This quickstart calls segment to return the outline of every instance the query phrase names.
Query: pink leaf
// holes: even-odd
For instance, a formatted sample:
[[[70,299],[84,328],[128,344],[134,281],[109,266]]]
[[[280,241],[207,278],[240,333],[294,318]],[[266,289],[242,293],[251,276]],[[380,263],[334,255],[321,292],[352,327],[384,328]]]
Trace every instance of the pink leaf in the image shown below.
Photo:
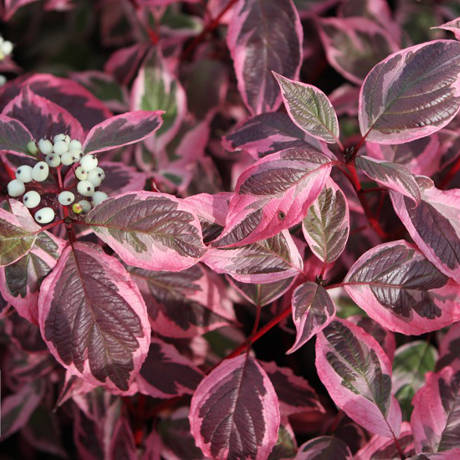
[[[411,422],[415,444],[417,451],[440,452],[458,448],[460,441],[460,434],[458,428],[458,421],[460,405],[460,383],[458,374],[451,367],[447,367],[438,373],[426,373],[426,384],[414,395],[413,402],[414,408],[411,418]]]
[[[137,377],[137,381],[140,392],[148,395],[154,398],[169,398],[186,394],[192,394],[194,390],[203,377],[203,373],[190,361],[179,354],[175,347],[157,339],[152,339],[147,357]]]
[[[361,88],[360,97],[359,120],[361,133],[369,141],[385,144],[400,144],[429,135],[439,130],[452,120],[460,108],[460,43],[452,40],[437,40],[413,46],[393,54],[376,65],[368,74]]]
[[[38,312],[37,308],[39,291],[41,283],[54,267],[61,253],[64,246],[64,241],[45,231],[38,234],[31,251],[26,254],[15,262],[5,267],[0,268],[0,291],[6,300],[11,303],[21,316],[34,324],[38,324]]]
[[[347,460],[352,460],[353,457],[349,447],[341,440],[333,436],[321,436],[310,440],[301,445],[296,456],[296,460],[312,460],[320,458],[325,458]]]
[[[368,315],[383,326],[393,331],[411,335],[415,335],[439,329],[460,319],[459,302],[456,293],[456,286],[433,265],[418,251],[403,240],[379,245],[368,251],[358,259],[350,269],[344,281],[346,291],[361,308],[365,310]]]
[[[0,440],[2,441],[26,425],[29,418],[40,402],[43,397],[45,390],[45,386],[43,381],[39,379],[25,385],[16,393],[3,398],[1,407],[2,419],[2,431]]]
[[[299,349],[309,340],[323,329],[332,321],[335,316],[336,309],[332,300],[325,289],[321,286],[313,282],[305,282],[296,288],[292,296],[292,318],[297,331],[295,343],[286,353],[292,353]]]
[[[439,370],[446,366],[450,366],[455,372],[460,371],[460,356],[458,353],[458,345],[460,342],[460,323],[456,323],[451,326],[447,332],[442,338],[439,344],[439,358],[436,364],[436,369]]]
[[[28,87],[24,87],[19,94],[6,105],[1,114],[3,114],[20,121],[26,127],[37,141],[41,138],[52,138],[57,134],[62,133],[66,133],[70,135],[72,139],[83,140],[84,136],[82,127],[79,122],[66,110],[47,99],[36,94]]]
[[[125,165],[124,163],[118,162],[113,162],[101,160],[99,166],[103,168],[106,176],[103,182],[98,189],[110,195],[121,194],[128,192],[141,190],[144,188],[147,178],[147,174],[137,171],[134,167]]]
[[[404,144],[390,145],[380,144],[369,142],[366,143],[366,148],[369,155],[376,159],[390,161],[404,166],[413,174],[430,176],[439,170],[440,156],[440,142],[437,133],[430,136],[418,139]]]
[[[460,283],[460,189],[445,190],[436,189],[430,179],[423,179],[419,181],[422,200],[417,206],[409,199],[398,193],[390,192],[393,207],[399,217],[413,239],[425,256],[443,273]]]
[[[274,75],[277,80],[280,87],[284,104],[292,121],[302,130],[314,137],[328,143],[337,143],[339,136],[339,126],[337,116],[331,103],[325,94],[319,89],[312,85],[307,84],[295,81],[273,72]]]
[[[332,18],[320,18],[319,23],[320,37],[326,52],[329,63],[344,77],[359,85],[372,67],[391,53],[398,50],[398,45],[387,31],[371,20],[363,17],[341,18]]]
[[[137,111],[133,112],[127,112],[123,114],[112,117],[93,127],[89,132],[83,146],[83,150],[86,154],[91,153],[100,152],[124,146],[138,142],[146,138],[155,132],[162,125],[161,115],[162,111]]]
[[[443,29],[452,32],[457,40],[460,40],[460,17],[457,17],[457,18],[436,27],[432,27],[432,29]]]
[[[202,381],[193,395],[189,415],[191,430],[197,444],[202,450],[205,455],[216,460],[223,460],[229,458],[251,458],[257,460],[266,459],[277,441],[280,419],[277,396],[271,382],[263,369],[254,358],[246,353],[235,358],[224,361],[206,377]]]
[[[107,61],[104,68],[105,72],[111,74],[122,84],[127,85],[135,75],[140,64],[145,57],[150,47],[148,44],[136,44],[129,47],[119,49],[114,52]]]
[[[29,130],[19,121],[4,115],[0,115],[0,150],[5,150],[24,153],[28,154],[29,153],[26,147],[27,143],[33,139],[33,137]]]
[[[306,213],[308,208],[320,193],[330,173],[332,160],[308,147],[288,149],[265,157],[250,167],[239,177],[234,196],[231,200],[225,228],[221,236],[213,244],[220,247],[242,245],[251,243],[274,236],[281,231],[299,223]]]
[[[136,268],[130,270],[131,276],[137,284],[147,305],[152,327],[157,333],[167,337],[184,338],[193,337],[226,325],[235,320],[232,304],[227,296],[224,283],[216,275],[205,270],[199,263],[190,268],[179,272],[161,271],[152,271]]]
[[[65,367],[74,374],[96,385],[103,385],[114,392],[127,391],[132,380],[139,371],[148,351],[150,340],[150,328],[145,304],[137,287],[131,280],[123,266],[114,258],[107,255],[96,247],[83,243],[75,243],[64,251],[52,273],[46,278],[42,285],[39,300],[39,320],[41,332],[53,356]]]
[[[309,412],[316,412],[325,413],[325,409],[320,402],[316,392],[305,379],[294,374],[290,368],[277,366],[275,362],[265,362],[261,364],[271,381],[277,394],[279,401],[281,416],[288,416],[296,413]]]
[[[127,460],[138,460],[138,455],[135,441],[130,421],[125,417],[121,416],[118,420],[111,435],[110,445],[108,451],[108,458],[116,459],[117,458]]]
[[[10,20],[11,18],[18,9],[28,4],[35,2],[37,0],[5,0],[5,2],[3,20],[6,21]]]
[[[344,320],[335,319],[317,336],[316,349],[316,368],[320,378],[337,406],[356,422],[371,432],[388,437],[393,437],[399,434],[401,422],[401,411],[397,402],[391,394],[391,363],[377,341],[362,329]]]
[[[420,191],[417,183],[414,177],[402,166],[395,163],[373,159],[373,158],[362,155],[356,158],[356,165],[366,176],[383,186],[409,197],[418,204],[420,201]]]
[[[298,79],[302,56],[302,48],[303,32],[297,11],[291,0],[265,0],[261,2],[254,0],[239,0],[233,10],[233,16],[230,22],[227,37],[227,41],[233,60],[238,83],[238,87],[244,102],[253,115],[269,111],[275,111],[279,106],[281,99],[276,82],[270,71],[275,71],[290,78]],[[270,27],[265,26],[270,23]]]
[[[86,222],[101,239],[111,246],[124,261],[131,265],[152,270],[162,270],[179,271],[190,267],[196,263],[203,254],[205,249],[203,245],[200,225],[198,219],[189,209],[187,205],[171,195],[147,192],[128,193],[109,198],[92,210],[86,217]],[[152,257],[152,250],[155,250],[155,257]]]
[[[283,231],[271,238],[237,248],[229,248],[225,249],[209,248],[201,260],[205,263],[217,273],[224,273],[230,275],[238,281],[246,283],[269,283],[278,281],[298,275],[302,272],[303,262],[291,236],[288,231]]]

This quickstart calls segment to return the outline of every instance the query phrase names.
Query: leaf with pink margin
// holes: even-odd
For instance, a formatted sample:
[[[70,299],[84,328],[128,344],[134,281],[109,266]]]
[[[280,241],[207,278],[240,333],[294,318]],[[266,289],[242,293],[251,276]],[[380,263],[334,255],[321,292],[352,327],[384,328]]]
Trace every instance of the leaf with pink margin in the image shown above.
[[[452,368],[456,372],[460,371],[460,356],[458,352],[460,344],[460,323],[456,323],[451,325],[449,329],[445,335],[441,338],[439,345],[439,356],[438,360],[436,364],[436,371],[440,371],[443,367],[448,366]]]
[[[440,162],[440,141],[437,133],[432,135],[402,144],[391,145],[379,144],[371,142],[366,142],[366,148],[368,155],[376,159],[390,161],[400,165],[403,165],[413,174],[430,176],[439,170]]]
[[[356,165],[365,175],[379,184],[392,190],[400,193],[410,198],[418,204],[421,200],[421,196],[419,188],[414,176],[403,166],[398,164],[361,155],[356,158],[355,163]]]
[[[277,441],[280,422],[280,416],[277,397],[271,381],[259,363],[251,355],[245,354],[224,361],[207,376],[201,382],[192,398],[189,417],[193,438],[205,455],[216,460],[223,460],[229,458],[249,458],[257,460],[266,459]]]
[[[29,252],[32,248],[36,240],[39,231],[41,227],[35,223],[27,208],[19,202],[17,202],[17,212],[10,213],[0,207],[0,266],[6,266],[17,261]]]
[[[60,133],[65,133],[70,135],[72,139],[76,139],[82,141],[84,137],[83,129],[80,123],[68,112],[63,108],[44,98],[36,94],[28,87],[24,87],[17,96],[8,103],[2,111],[2,114],[20,121],[30,132],[36,141],[42,138],[51,138]]]
[[[103,168],[106,176],[103,182],[97,189],[104,192],[109,195],[122,194],[133,191],[138,191],[143,189],[145,185],[148,175],[143,172],[139,172],[136,168],[123,164],[125,163],[101,160],[98,165]]]
[[[100,101],[81,85],[71,80],[54,76],[50,74],[34,74],[33,76],[25,78],[21,77],[9,82],[0,89],[0,107],[3,109],[13,98],[19,94],[22,88],[27,88],[35,94],[48,100],[65,110],[78,120],[86,132],[94,125],[101,122],[112,115],[108,108]]]
[[[152,338],[149,351],[139,374],[136,378],[138,386],[140,392],[155,398],[169,398],[186,394],[192,394],[200,382],[204,375],[191,361],[179,354],[176,348],[158,339]]]
[[[93,127],[89,132],[82,148],[86,154],[91,153],[101,152],[128,145],[141,141],[151,135],[161,126],[162,122],[161,117],[162,111],[135,111],[133,112],[128,112],[110,118]]]
[[[223,234],[212,245],[216,247],[239,246],[251,243],[274,236],[281,231],[299,223],[306,213],[308,208],[320,193],[330,173],[333,161],[328,157],[308,147],[288,149],[266,156],[245,170],[239,177],[234,195],[230,202],[229,210]]]
[[[38,0],[5,0],[4,5],[3,20],[8,22],[18,9],[28,4],[33,3]]]
[[[85,221],[99,237],[116,251],[125,263],[150,270],[159,270],[180,271],[190,267],[198,262],[205,250],[202,240],[201,227],[197,217],[183,202],[171,195],[140,191],[136,193],[130,192],[109,198],[94,208],[86,217]],[[156,252],[152,258],[152,251]]]
[[[378,322],[367,316],[356,315],[352,316],[349,316],[345,319],[360,327],[377,340],[389,358],[391,362],[393,362],[396,345],[395,337],[394,333],[381,325]]]
[[[46,345],[41,336],[41,334],[38,326],[20,316],[19,314],[12,312],[4,323],[5,331],[11,339],[12,342],[20,349],[27,353],[38,353],[47,351]],[[37,317],[38,319],[38,312]]]
[[[284,104],[291,119],[297,126],[308,134],[327,143],[337,143],[339,136],[339,126],[337,116],[331,103],[325,94],[320,89],[315,86],[295,81],[273,72],[273,73],[280,87]]]
[[[460,17],[457,18],[436,27],[431,27],[431,29],[443,29],[452,32],[457,40],[460,40]]]
[[[460,283],[460,189],[440,190],[434,187],[432,181],[427,178],[422,178],[418,181],[420,186],[422,201],[416,206],[406,197],[394,192],[390,192],[393,208],[414,241],[427,258],[443,273]]]
[[[109,445],[107,458],[129,460],[138,460],[139,458],[131,424],[129,420],[122,415],[119,418],[110,437],[110,445]]]
[[[304,412],[317,412],[324,413],[326,412],[320,401],[316,392],[305,379],[294,374],[290,368],[286,367],[280,367],[274,362],[261,362],[262,366],[270,379],[278,396],[280,411],[282,417]]]
[[[365,445],[356,453],[354,458],[357,460],[395,459],[400,458],[400,453],[396,447],[394,439],[390,439],[375,434],[366,445]],[[402,452],[407,459],[411,456],[415,454],[412,432],[410,424],[407,422],[402,422],[401,427],[401,431],[397,439]]]
[[[124,393],[128,392],[130,384],[140,369],[147,354],[150,341],[150,328],[146,307],[140,292],[120,262],[104,253],[98,247],[82,243],[75,243],[64,250],[55,268],[42,284],[39,299],[39,322],[41,331],[50,351],[57,360],[73,374],[83,378],[90,383],[104,386],[113,392]]]
[[[358,115],[358,110],[359,88],[356,87],[347,83],[344,83],[329,94],[329,99],[334,108],[335,111],[338,116],[345,115],[349,115],[354,117]]]
[[[152,271],[136,268],[130,269],[130,275],[137,284],[146,303],[152,327],[157,333],[165,337],[182,338],[194,337],[223,326],[235,321],[235,316],[232,308],[232,304],[226,293],[226,287],[220,278],[204,269],[199,263],[182,272],[158,271]]]
[[[186,95],[181,83],[175,77],[169,69],[159,49],[155,48],[150,51],[143,63],[132,86],[130,106],[132,110],[155,111],[163,111],[162,115],[163,123],[156,133],[154,138],[151,138],[146,141],[151,151],[158,151],[165,147],[176,135],[187,112]]]
[[[240,93],[248,109],[254,115],[275,110],[280,106],[281,99],[276,81],[270,71],[274,71],[294,79],[298,79],[302,56],[303,31],[297,11],[291,0],[266,0],[262,2],[255,0],[239,0],[233,10],[233,15],[229,25],[227,36],[227,44],[232,57]],[[270,23],[270,27],[265,26]]]
[[[328,263],[333,262],[339,258],[346,246],[348,240],[350,229],[350,221],[348,201],[342,191],[333,180],[328,178],[325,186],[314,202],[310,206],[305,217],[302,222],[302,229],[305,239],[313,253],[322,261]]]
[[[391,364],[388,358],[376,340],[359,327],[344,320],[335,319],[317,336],[316,347],[316,368],[319,376],[336,405],[341,409],[351,418],[370,432],[392,438],[399,435],[401,423],[401,411],[396,400],[391,394]]]
[[[88,460],[99,460],[104,457],[103,431],[103,427],[100,422],[93,420],[82,411],[75,406],[74,407],[74,428],[73,437],[79,457]]]
[[[400,144],[427,136],[441,129],[453,119],[460,109],[460,43],[452,40],[437,40],[410,47],[393,54],[376,65],[368,74],[361,88],[360,95],[359,122],[361,133],[369,141],[385,144]]]
[[[29,154],[27,147],[27,143],[33,140],[33,136],[25,126],[20,121],[0,114],[0,150],[5,150]]]
[[[353,458],[350,449],[344,441],[333,436],[320,436],[310,440],[301,445],[295,458],[297,460],[313,460],[321,458],[325,458],[347,460],[352,460]]]
[[[310,17],[312,13],[316,14],[320,14],[326,11],[331,8],[339,2],[339,0],[294,0],[294,3],[300,14],[302,18],[306,17]]]
[[[65,245],[64,241],[45,231],[38,234],[31,250],[17,261],[5,267],[0,267],[0,291],[5,299],[13,305],[16,310],[21,316],[34,324],[38,324],[38,312],[37,308],[40,285],[44,279],[51,271],[54,267]]]
[[[263,307],[271,303],[286,293],[288,289],[292,286],[296,278],[296,277],[287,278],[276,282],[266,283],[262,284],[244,283],[236,280],[229,276],[227,278],[231,285],[246,299],[254,305]]]
[[[344,280],[344,286],[347,293],[369,316],[383,326],[393,331],[409,335],[417,335],[442,328],[460,319],[458,288],[416,249],[404,240],[381,244],[363,254],[352,266]]]
[[[45,391],[45,384],[40,378],[25,385],[16,393],[3,398],[1,406],[2,420],[2,431],[0,440],[3,441],[17,431],[26,425],[32,413],[43,398]]]
[[[447,451],[458,447],[460,442],[460,433],[458,429],[458,420],[460,408],[460,374],[449,367],[445,368],[437,373],[428,372],[426,376],[426,383],[415,395],[412,402],[414,406],[411,418],[411,423],[416,451],[421,452],[438,452]]]
[[[368,72],[372,67],[391,53],[398,50],[398,46],[388,32],[376,23],[364,17],[342,18],[331,18],[319,18],[319,33],[330,65],[342,75],[353,83],[360,85]]]
[[[222,142],[225,149],[229,151],[238,151],[243,150],[247,152],[257,159],[278,151],[293,147],[301,147],[305,142],[306,134],[291,121],[287,114],[280,112],[268,112],[250,118],[234,127],[231,132],[224,137]],[[320,147],[321,143],[310,136],[308,137],[317,143],[317,147]],[[321,148],[317,149],[321,152]]]
[[[296,339],[292,347],[285,353],[289,354],[296,351],[315,335],[325,328],[335,317],[336,308],[332,300],[327,292],[322,286],[315,283],[307,281],[296,288],[292,295],[292,318],[296,328]]]
[[[104,69],[105,72],[114,76],[121,84],[126,85],[133,79],[136,74],[138,68],[150,49],[150,45],[140,43],[142,44],[136,44],[129,47],[118,49],[112,54],[105,64]]]
[[[118,84],[112,76],[100,71],[90,70],[91,71],[75,72],[71,74],[71,78],[89,91],[100,100],[111,110],[117,112],[125,112],[129,110],[128,105],[128,95],[125,87]]]
[[[284,230],[273,237],[240,247],[227,249],[209,248],[203,256],[202,261],[218,274],[226,273],[230,275],[238,281],[245,283],[270,283],[297,276],[302,272],[303,266],[302,258],[298,251],[292,238],[288,231]]]

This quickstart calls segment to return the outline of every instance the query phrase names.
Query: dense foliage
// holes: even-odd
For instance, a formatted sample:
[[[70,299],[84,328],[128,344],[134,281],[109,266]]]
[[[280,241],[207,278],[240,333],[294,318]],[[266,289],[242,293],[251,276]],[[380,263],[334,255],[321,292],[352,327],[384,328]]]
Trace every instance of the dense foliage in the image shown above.
[[[458,1],[314,0],[3,0],[0,11],[4,24],[0,50],[0,154],[0,280],[1,450],[14,458],[229,459],[460,459],[460,134],[460,6]]]

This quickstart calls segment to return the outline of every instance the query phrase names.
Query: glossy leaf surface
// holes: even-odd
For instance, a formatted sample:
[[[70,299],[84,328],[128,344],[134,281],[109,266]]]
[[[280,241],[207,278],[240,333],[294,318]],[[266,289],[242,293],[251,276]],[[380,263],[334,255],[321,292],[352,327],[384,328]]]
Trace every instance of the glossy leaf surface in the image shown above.
[[[266,459],[278,438],[278,431],[280,420],[278,401],[274,388],[262,367],[250,355],[245,354],[224,361],[206,377],[202,381],[193,395],[189,417],[193,436],[205,455],[217,460],[223,460],[229,458],[251,458],[257,460]]]
[[[316,348],[316,368],[319,376],[337,406],[356,422],[375,434],[387,437],[393,437],[393,433],[398,436],[401,422],[401,413],[398,403],[391,394],[391,365],[389,359],[374,338],[357,326],[343,320],[334,319],[317,337]]]

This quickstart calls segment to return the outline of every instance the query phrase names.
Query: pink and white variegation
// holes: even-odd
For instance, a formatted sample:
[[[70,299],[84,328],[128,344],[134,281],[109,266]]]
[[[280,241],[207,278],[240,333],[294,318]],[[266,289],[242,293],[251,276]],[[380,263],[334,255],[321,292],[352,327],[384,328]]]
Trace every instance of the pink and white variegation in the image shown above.
[[[345,320],[335,319],[317,336],[316,349],[316,368],[319,376],[337,406],[345,412],[348,416],[371,432],[389,438],[393,438],[399,434],[401,425],[401,411],[398,403],[391,393],[391,379],[392,369],[389,359],[376,340],[359,327]]]
[[[269,111],[274,111],[279,107],[281,100],[277,84],[271,73],[275,71],[289,78],[297,79],[302,61],[302,51],[303,31],[297,11],[292,0],[266,0],[262,2],[251,0],[239,0],[234,8],[227,35],[227,42],[232,58],[238,82],[238,89],[247,108],[254,115]],[[264,60],[259,58],[261,53],[265,54]],[[270,27],[265,26],[269,23]]]
[[[54,357],[72,373],[96,385],[102,385],[116,393],[130,394],[130,385],[146,357],[150,341],[150,326],[144,301],[136,285],[131,279],[122,264],[106,254],[97,247],[83,243],[75,243],[65,249],[53,271],[43,282],[39,298],[39,322],[42,335]]]
[[[266,459],[277,441],[280,422],[280,416],[277,397],[271,381],[259,363],[251,355],[244,354],[224,361],[206,377],[202,381],[195,392],[192,398],[189,417],[192,433],[197,444],[206,456],[219,460],[235,457],[252,458],[256,460]]]

